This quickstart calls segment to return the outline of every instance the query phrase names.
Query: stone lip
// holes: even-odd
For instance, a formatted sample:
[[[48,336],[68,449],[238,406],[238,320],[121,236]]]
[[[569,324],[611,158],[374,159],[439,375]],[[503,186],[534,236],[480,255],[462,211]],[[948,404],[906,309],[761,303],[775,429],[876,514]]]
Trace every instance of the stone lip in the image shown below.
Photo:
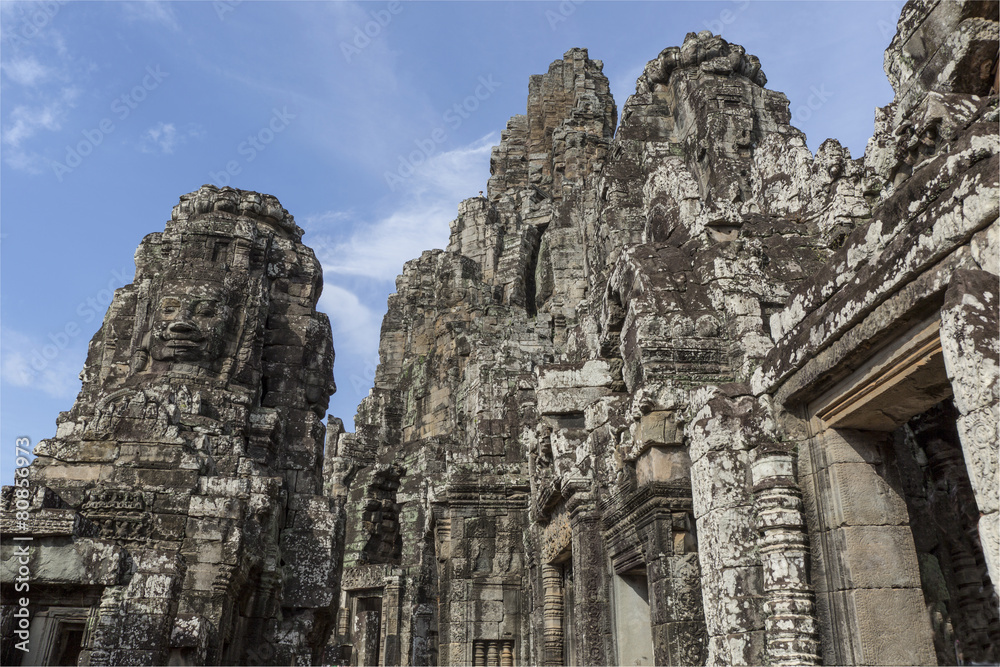
[[[293,216],[284,209],[277,198],[271,195],[228,187],[220,188],[207,183],[196,191],[181,196],[178,204],[173,208],[171,218],[175,222],[184,222],[206,217],[219,218],[231,217],[235,218],[248,217],[270,224],[278,231],[299,242],[304,232],[295,222]]]

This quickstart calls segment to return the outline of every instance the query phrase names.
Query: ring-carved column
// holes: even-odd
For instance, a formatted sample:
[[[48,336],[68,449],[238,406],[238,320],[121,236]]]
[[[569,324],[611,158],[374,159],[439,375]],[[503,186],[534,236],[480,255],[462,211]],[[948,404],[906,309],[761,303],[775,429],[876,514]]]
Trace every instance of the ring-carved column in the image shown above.
[[[544,609],[543,613],[544,627],[544,666],[558,666],[563,664],[563,646],[564,642],[563,629],[564,600],[561,568],[557,565],[545,564],[542,567],[542,578],[544,598]]]
[[[792,454],[779,449],[762,446],[752,467],[753,482],[763,579],[765,622],[768,655],[771,665],[819,665],[821,661],[818,651],[818,629],[815,615],[813,593],[809,582],[808,563],[809,543],[802,511],[801,494],[794,477]]]

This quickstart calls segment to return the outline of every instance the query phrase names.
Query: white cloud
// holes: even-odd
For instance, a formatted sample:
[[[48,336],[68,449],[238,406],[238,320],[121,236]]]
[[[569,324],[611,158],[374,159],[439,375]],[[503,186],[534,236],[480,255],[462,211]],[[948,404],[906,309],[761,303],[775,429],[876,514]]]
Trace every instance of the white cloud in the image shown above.
[[[48,29],[39,33],[30,43],[31,48],[50,53],[44,64],[34,55],[17,55],[7,58],[0,64],[5,80],[31,90],[16,93],[19,100],[10,104],[0,129],[0,144],[4,145],[3,160],[8,166],[16,170],[34,174],[42,173],[49,162],[26,144],[41,132],[59,132],[84,91],[78,82],[79,78],[72,75],[73,64],[69,62],[62,36],[56,30]]]
[[[326,283],[317,307],[330,316],[335,342],[335,348],[340,352],[371,352],[372,348],[377,349],[381,323],[379,315],[366,305],[352,292],[338,285]]]
[[[41,174],[51,162],[40,155],[32,151],[27,151],[20,148],[10,148],[4,151],[4,162],[13,169],[31,174]]]
[[[381,314],[363,303],[359,297],[348,289],[327,282],[317,307],[330,317],[336,355],[334,374],[337,382],[341,400],[351,396],[351,402],[355,404],[372,385],[377,364],[381,322]],[[353,410],[353,404],[348,409]]]
[[[18,149],[23,142],[35,135],[38,130],[42,129],[52,131],[60,130],[66,111],[65,106],[59,102],[53,102],[42,107],[29,107],[24,105],[16,106],[8,118],[12,123],[3,128],[2,143]]]
[[[74,398],[80,388],[79,372],[85,356],[87,342],[85,338],[71,339],[61,332],[55,335],[54,340],[42,342],[11,329],[3,329],[0,335],[0,377],[4,382],[13,386],[34,389],[56,398]]]
[[[310,243],[324,267],[325,287],[318,307],[330,316],[337,356],[335,374],[340,392],[331,405],[333,410],[344,409],[342,401],[353,401],[348,410],[371,388],[377,362],[381,322],[390,282],[400,273],[405,262],[418,256],[425,250],[444,247],[448,241],[451,220],[456,217],[458,201],[477,195],[488,179],[490,150],[498,137],[493,133],[469,145],[432,156],[400,185],[396,194],[397,207],[373,222],[360,221],[354,211],[331,211],[303,218],[304,225],[310,232]]]
[[[123,2],[121,6],[128,20],[154,23],[175,31],[179,30],[180,26],[172,9],[167,3],[156,0],[143,0],[135,2]]]
[[[302,220],[307,228],[314,229],[322,227],[326,227],[332,224],[338,224],[352,219],[352,213],[347,211],[328,211],[323,213],[315,215],[307,216]]]
[[[323,233],[317,234],[311,242],[326,272],[384,280],[393,280],[400,272],[405,262],[418,256],[425,250],[444,247],[448,241],[451,220],[456,217],[458,201],[477,195],[484,188],[488,172],[490,149],[497,139],[494,132],[472,144],[433,156],[404,181],[401,206],[379,220],[354,224],[351,236],[347,239]],[[344,212],[328,212],[310,219],[335,222],[349,229],[352,216]]]
[[[423,250],[442,246],[447,242],[450,216],[454,217],[454,206],[445,206],[437,201],[430,205],[416,206],[394,212],[388,216],[371,224],[362,224],[347,241],[337,241],[321,236],[312,243],[326,271],[333,274],[344,274],[384,280],[391,280],[400,273],[404,262],[419,255]]]
[[[191,124],[184,130],[179,131],[173,123],[166,123],[161,121],[148,129],[141,135],[138,147],[143,153],[153,153],[172,154],[177,146],[184,143],[189,139],[204,136],[204,132],[199,125]]]
[[[142,136],[144,152],[155,152],[157,148],[162,152],[168,154],[173,152],[178,140],[178,136],[175,126],[171,123],[166,123],[160,122],[155,126],[148,129]]]
[[[52,69],[42,64],[33,56],[23,58],[17,58],[1,63],[0,68],[7,77],[16,83],[26,86],[33,86],[49,77],[52,73]]]

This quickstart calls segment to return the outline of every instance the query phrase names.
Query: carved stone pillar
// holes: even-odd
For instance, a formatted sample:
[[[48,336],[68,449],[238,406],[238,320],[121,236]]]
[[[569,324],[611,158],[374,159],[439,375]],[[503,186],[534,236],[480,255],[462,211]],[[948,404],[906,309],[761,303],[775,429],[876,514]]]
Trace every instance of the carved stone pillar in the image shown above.
[[[563,629],[564,600],[561,567],[551,564],[542,564],[542,580],[544,600],[543,618],[544,622],[544,666],[558,666],[563,664],[563,646],[564,642]]]
[[[1000,358],[997,353],[996,340],[998,327],[997,276],[985,271],[959,270],[955,274],[946,293],[941,315],[940,339],[947,373],[952,386],[954,402],[960,414],[957,424],[965,461],[980,513],[979,535],[990,576],[994,586],[1000,585],[1000,499],[997,493],[1000,452],[997,435],[1000,412]]]
[[[503,641],[501,645],[500,656],[500,667],[513,667],[514,662],[513,659],[513,641]]]
[[[499,667],[500,663],[499,648],[497,641],[487,641],[486,662],[487,667]]]
[[[751,466],[763,577],[764,605],[767,656],[771,665],[819,665],[821,661],[818,651],[818,629],[814,609],[813,593],[809,584],[808,562],[809,544],[802,513],[801,494],[795,481],[792,454],[762,445],[756,452],[756,459]]]
[[[402,593],[402,578],[397,574],[386,578],[386,585],[384,589],[386,616],[383,621],[382,643],[383,641],[384,664],[389,665],[400,664],[401,643],[399,639],[410,632],[409,624],[410,620],[409,616],[403,618],[401,613]]]
[[[602,538],[599,515],[590,492],[582,490],[583,483],[577,482],[578,489],[567,501],[572,531],[572,560],[574,580],[573,626],[575,655],[570,656],[581,664],[602,665],[613,662],[610,640],[611,634],[609,587],[607,557]]]

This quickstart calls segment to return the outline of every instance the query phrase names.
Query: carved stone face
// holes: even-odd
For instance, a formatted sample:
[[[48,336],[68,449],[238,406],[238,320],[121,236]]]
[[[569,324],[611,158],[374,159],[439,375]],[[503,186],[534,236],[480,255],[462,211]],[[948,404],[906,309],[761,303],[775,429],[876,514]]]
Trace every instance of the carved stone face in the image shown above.
[[[150,353],[153,359],[159,361],[207,366],[216,360],[222,352],[231,312],[224,297],[225,292],[218,283],[189,282],[185,283],[169,283],[164,286],[163,295],[153,315],[151,327]]]

